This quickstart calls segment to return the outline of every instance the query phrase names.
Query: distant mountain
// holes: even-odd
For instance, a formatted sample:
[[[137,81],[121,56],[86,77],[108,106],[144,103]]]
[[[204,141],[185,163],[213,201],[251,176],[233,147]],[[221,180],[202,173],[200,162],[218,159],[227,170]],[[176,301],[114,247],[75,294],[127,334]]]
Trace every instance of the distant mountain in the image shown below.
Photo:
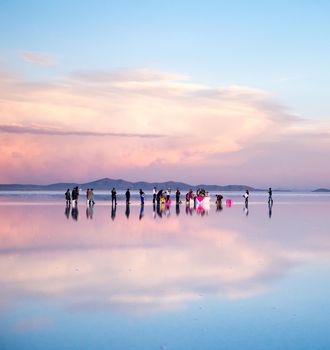
[[[311,191],[313,192],[330,192],[330,189],[320,188],[318,189]]]
[[[174,190],[179,187],[181,190],[203,188],[208,191],[243,191],[247,189],[251,191],[265,191],[260,189],[256,189],[252,187],[244,185],[228,185],[224,186],[200,184],[201,185],[193,185],[180,182],[171,181],[163,182],[131,182],[120,179],[115,179],[103,178],[95,181],[84,183],[57,183],[46,185],[16,184],[0,184],[0,190],[4,191],[5,190],[27,190],[63,190],[77,186],[83,189],[92,188],[95,190],[110,190],[114,187],[118,190],[125,190],[128,188],[132,190],[137,190],[141,188],[144,190],[152,190],[154,186],[158,189],[165,189],[170,188]]]

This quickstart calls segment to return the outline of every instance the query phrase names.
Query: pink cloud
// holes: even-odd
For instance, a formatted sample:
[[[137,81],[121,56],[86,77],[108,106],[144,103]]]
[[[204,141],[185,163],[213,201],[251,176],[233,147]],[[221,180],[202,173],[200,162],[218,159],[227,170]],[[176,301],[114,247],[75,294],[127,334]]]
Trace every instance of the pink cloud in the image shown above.
[[[0,79],[0,91],[3,97],[0,106],[0,165],[3,170],[0,177],[0,182],[48,182],[72,180],[82,181],[101,176],[117,176],[135,180],[182,180],[190,182],[245,183],[256,185],[266,182],[285,186],[285,178],[293,173],[298,164],[293,165],[294,147],[290,147],[290,143],[298,142],[300,135],[326,133],[330,130],[328,123],[322,125],[307,123],[291,115],[282,107],[276,104],[268,93],[253,88],[236,86],[214,88],[190,82],[184,75],[144,70],[78,72],[69,77],[41,82],[30,82],[16,76],[9,79]],[[303,170],[300,183],[322,182],[329,175],[330,167],[318,157],[313,159],[313,169],[308,168],[303,157],[298,162]],[[330,148],[327,138],[310,143],[313,153]],[[281,179],[276,171],[270,172],[275,167],[282,168]],[[286,162],[287,168],[280,167]],[[70,163],[69,169],[62,171]]]
[[[37,65],[42,66],[54,66],[58,64],[58,58],[57,58],[53,55],[48,54],[39,52],[29,51],[18,51],[17,54],[22,60],[28,63]]]

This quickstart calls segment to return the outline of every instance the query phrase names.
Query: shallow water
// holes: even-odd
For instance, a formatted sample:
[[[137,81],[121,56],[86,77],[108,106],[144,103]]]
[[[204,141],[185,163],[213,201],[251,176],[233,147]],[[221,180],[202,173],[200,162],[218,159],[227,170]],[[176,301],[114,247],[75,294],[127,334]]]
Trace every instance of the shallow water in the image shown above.
[[[248,211],[244,206],[240,194],[226,194],[225,198],[233,198],[233,205],[227,208],[225,199],[221,210],[212,202],[207,210],[186,208],[185,204],[154,211],[149,199],[143,209],[135,199],[129,209],[120,201],[115,212],[107,201],[99,197],[93,209],[87,208],[82,197],[76,210],[66,209],[62,200],[51,194],[4,194],[0,198],[0,349],[263,349],[330,349],[330,343],[330,195],[282,193],[274,195],[274,206],[269,208],[264,194],[251,195]]]

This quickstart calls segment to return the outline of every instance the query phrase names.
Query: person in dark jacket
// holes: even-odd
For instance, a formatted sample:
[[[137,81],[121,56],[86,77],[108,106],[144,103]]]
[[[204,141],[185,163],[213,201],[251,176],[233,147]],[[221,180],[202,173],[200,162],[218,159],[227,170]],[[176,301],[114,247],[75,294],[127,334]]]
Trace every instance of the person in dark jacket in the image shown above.
[[[271,204],[273,203],[272,194],[272,188],[269,188],[268,193],[269,197],[268,198],[268,203],[272,203]]]
[[[71,198],[70,189],[66,189],[68,190],[65,192],[66,205],[67,207],[70,206],[71,202]]]
[[[144,205],[144,197],[145,195],[142,189],[139,190],[140,197],[141,205]]]
[[[117,205],[117,194],[115,188],[113,187],[111,191],[112,206],[113,204]]]
[[[126,203],[127,205],[130,204],[130,191],[128,188],[125,194],[126,199]]]
[[[175,196],[176,196],[176,204],[179,204],[180,202],[180,193],[181,195],[179,188],[177,188]]]

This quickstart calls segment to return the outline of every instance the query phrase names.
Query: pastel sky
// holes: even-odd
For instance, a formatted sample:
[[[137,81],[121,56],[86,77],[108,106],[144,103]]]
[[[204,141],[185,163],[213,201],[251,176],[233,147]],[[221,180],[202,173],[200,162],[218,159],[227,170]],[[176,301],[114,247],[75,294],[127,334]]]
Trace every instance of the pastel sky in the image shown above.
[[[193,183],[241,184],[263,186],[305,188],[330,187],[330,91],[328,87],[330,79],[329,1],[168,1],[164,2],[146,1],[18,1],[0,2],[0,183],[48,183],[64,181],[87,181],[105,177],[152,181],[177,180]]]

